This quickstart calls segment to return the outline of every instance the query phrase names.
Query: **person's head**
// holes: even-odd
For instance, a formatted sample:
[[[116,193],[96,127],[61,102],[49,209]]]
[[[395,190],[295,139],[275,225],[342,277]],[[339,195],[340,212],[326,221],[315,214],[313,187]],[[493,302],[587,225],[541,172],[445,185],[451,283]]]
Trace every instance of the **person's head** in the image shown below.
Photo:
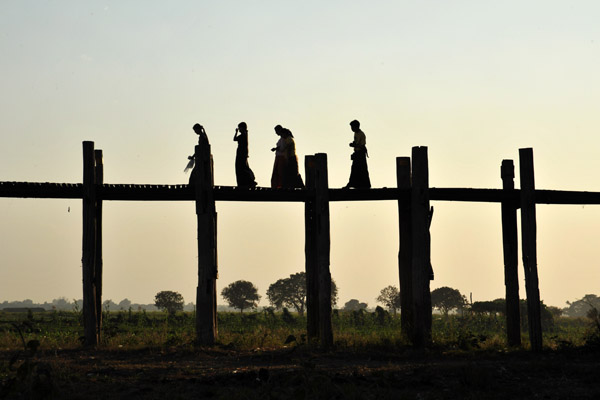
[[[360,129],[360,122],[358,120],[354,120],[350,122],[350,125],[353,132],[354,132]]]
[[[281,125],[276,125],[274,128],[276,134],[280,136],[282,136],[282,133],[284,129]]]
[[[199,135],[202,133],[203,129],[203,128],[200,124],[196,123],[193,127],[194,132]]]
[[[238,125],[238,127],[239,131],[243,133],[247,132],[247,124],[244,122],[240,122]]]

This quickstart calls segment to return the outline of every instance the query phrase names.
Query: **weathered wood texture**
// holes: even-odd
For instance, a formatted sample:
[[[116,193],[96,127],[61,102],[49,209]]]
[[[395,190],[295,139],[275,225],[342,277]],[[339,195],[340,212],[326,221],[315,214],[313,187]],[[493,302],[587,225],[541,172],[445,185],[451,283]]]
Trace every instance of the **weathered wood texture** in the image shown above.
[[[198,282],[196,304],[196,331],[198,344],[209,346],[214,345],[217,334],[217,317],[216,280],[218,276],[217,243],[217,217],[213,190],[214,182],[214,177],[212,156],[210,152],[210,144],[196,145],[195,152],[195,166],[192,175],[194,183],[194,191],[196,199],[196,209],[198,229]]]
[[[429,231],[430,219],[430,206],[428,172],[428,164],[427,147],[412,147],[412,175],[411,208],[412,237],[413,243],[412,257],[413,299],[414,303],[413,314],[413,344],[417,346],[424,346],[431,342],[432,313],[430,287],[431,270],[430,251],[430,235]]]
[[[413,299],[412,264],[412,246],[411,197],[410,193],[411,181],[411,172],[410,157],[397,157],[396,162],[398,193],[399,242],[398,264],[399,266],[399,282],[401,301],[401,328],[403,335],[409,338],[412,336],[413,324],[413,310],[414,306]]]
[[[515,202],[507,199],[501,204],[501,212],[504,262],[505,284],[507,331],[507,338],[509,346],[521,346],[520,318],[519,295],[518,266],[518,246],[517,223],[517,206]],[[512,160],[503,160],[501,167],[501,176],[503,184],[503,189],[510,191],[514,190],[514,165]]]
[[[519,149],[520,165],[521,202],[522,254],[527,296],[528,322],[531,347],[533,351],[541,351],[542,345],[541,311],[537,265],[536,238],[536,224],[535,191],[534,173],[533,152],[531,148]]]
[[[95,293],[96,328],[98,340],[100,337],[102,326],[102,297],[103,267],[102,230],[102,200],[97,198],[96,201],[96,210],[95,214],[96,224],[96,235],[95,233],[96,242],[94,277]],[[104,178],[103,163],[103,155],[102,150],[94,150],[95,168],[95,182],[97,187],[101,187]]]
[[[84,337],[86,346],[94,346],[98,344],[98,334],[96,306],[95,270],[96,254],[96,203],[95,166],[94,143],[87,141],[83,143],[83,221],[82,244],[82,264],[83,286],[83,301]]]
[[[318,336],[321,347],[328,348],[333,347],[333,336],[331,316],[332,311],[331,298],[330,249],[330,222],[328,190],[327,154],[317,154],[306,158],[306,172],[307,186],[310,192],[314,193],[314,197],[308,201],[305,210],[306,241],[305,246],[306,255],[307,297],[310,292],[310,303],[307,298],[307,317],[311,320],[306,322],[310,339]]]
[[[320,343],[323,348],[330,348],[333,346],[333,335],[331,315],[332,314],[331,295],[330,252],[330,217],[328,191],[328,179],[327,156],[325,153],[315,154],[315,184],[314,188],[315,192],[315,228],[316,241],[319,294],[319,323]]]
[[[306,187],[311,191],[312,195],[307,197],[305,203],[305,269],[307,289],[306,298],[307,326],[307,335],[310,341],[316,340],[319,336],[319,296],[318,275],[317,240],[315,219],[316,199],[314,193],[314,188],[316,184],[316,167],[315,156],[305,156],[305,179]]]

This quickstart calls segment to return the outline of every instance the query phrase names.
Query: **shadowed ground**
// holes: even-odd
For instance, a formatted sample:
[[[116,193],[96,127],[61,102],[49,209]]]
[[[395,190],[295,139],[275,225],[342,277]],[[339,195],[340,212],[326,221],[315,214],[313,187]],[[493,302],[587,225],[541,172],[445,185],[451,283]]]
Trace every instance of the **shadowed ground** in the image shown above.
[[[333,352],[323,353],[300,347],[271,351],[234,351],[226,349],[191,349],[173,348],[135,351],[129,350],[96,351],[74,350],[38,352],[32,363],[35,367],[28,376],[20,377],[4,368],[14,352],[0,352],[3,368],[2,382],[5,390],[10,388],[6,398],[39,398],[86,399],[108,398],[115,399],[185,399],[194,398],[237,399],[367,399],[372,398],[443,399],[591,399],[600,398],[600,352],[586,348],[549,351],[538,354],[524,351],[512,352],[475,352],[445,353],[436,350],[418,351],[407,349],[390,352]]]

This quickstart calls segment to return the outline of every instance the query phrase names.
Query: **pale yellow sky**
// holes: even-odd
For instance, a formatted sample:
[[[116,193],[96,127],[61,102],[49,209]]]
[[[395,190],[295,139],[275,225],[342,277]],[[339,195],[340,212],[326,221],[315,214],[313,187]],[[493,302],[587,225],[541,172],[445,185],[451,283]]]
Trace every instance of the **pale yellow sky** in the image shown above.
[[[81,141],[91,140],[104,151],[106,183],[186,183],[188,178],[182,171],[197,139],[190,128],[196,121],[205,125],[212,144],[217,185],[234,185],[235,144],[231,139],[238,121],[247,121],[250,133],[250,163],[261,186],[268,186],[273,162],[274,126],[279,123],[293,130],[302,166],[304,155],[327,152],[331,187],[345,185],[350,171],[350,119],[359,119],[368,138],[370,175],[374,187],[395,187],[395,157],[410,155],[412,146],[429,146],[430,186],[499,188],[501,159],[518,159],[518,148],[534,147],[537,188],[598,191],[600,105],[600,5],[594,1],[415,1],[247,2],[241,1],[161,3],[144,1],[46,2],[1,2],[0,8],[0,181],[82,182]],[[192,203],[105,203],[104,268],[104,299],[150,302],[159,290],[179,290],[187,302],[195,299],[196,273],[195,216]],[[81,203],[74,200],[0,199],[0,301],[28,299],[81,298]],[[255,282],[264,298],[268,285],[304,268],[304,226],[302,204],[219,203],[219,289],[240,278]],[[504,296],[499,205],[436,202],[432,229],[432,259],[436,275],[431,287],[452,286],[480,301]],[[393,202],[331,203],[331,272],[340,289],[340,304],[354,297],[374,307],[380,288],[398,283],[397,266],[398,239],[397,205]],[[548,304],[559,306],[600,290],[599,248],[596,227],[600,221],[600,206],[538,206],[538,254],[541,298]]]

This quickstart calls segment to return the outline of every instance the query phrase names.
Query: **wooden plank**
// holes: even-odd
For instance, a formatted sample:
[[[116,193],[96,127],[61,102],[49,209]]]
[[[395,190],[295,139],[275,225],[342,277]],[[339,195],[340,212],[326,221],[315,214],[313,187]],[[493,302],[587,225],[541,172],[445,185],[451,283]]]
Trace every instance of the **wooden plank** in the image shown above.
[[[103,272],[103,261],[102,238],[102,213],[103,207],[102,200],[97,198],[96,201],[96,235],[95,267],[94,274],[95,297],[97,337],[99,341],[102,328],[102,294]],[[95,162],[95,181],[96,187],[103,185],[103,155],[102,150],[95,150],[94,154]]]
[[[548,190],[535,190],[535,200],[536,204],[553,204],[576,205],[596,205],[600,204],[600,192],[570,191]]]
[[[83,184],[59,183],[47,183],[25,182],[0,182],[0,198],[46,198],[69,199],[83,199]]]
[[[413,297],[414,301],[413,318],[413,344],[418,347],[425,346],[431,342],[431,335],[432,313],[430,287],[431,271],[430,248],[430,235],[429,231],[430,219],[430,205],[429,192],[427,147],[412,147],[412,179],[411,202],[411,215],[413,246],[412,257]]]
[[[319,323],[319,296],[318,273],[316,222],[315,212],[316,204],[315,188],[316,184],[316,165],[315,156],[305,156],[305,170],[306,188],[311,195],[306,198],[305,205],[305,269],[307,289],[306,298],[307,328],[307,338],[311,341],[318,339],[320,330]]]
[[[196,303],[196,333],[198,345],[213,346],[217,337],[216,288],[216,281],[218,277],[217,254],[217,234],[215,198],[213,194],[214,180],[213,163],[209,143],[200,141],[201,145],[196,146],[195,151],[196,162],[192,175],[194,179],[194,188],[196,200],[196,208],[198,231],[198,281]]]
[[[520,318],[519,293],[518,268],[518,248],[517,225],[517,209],[516,204],[512,201],[508,199],[502,203],[501,212],[504,262],[505,284],[506,312],[507,328],[507,338],[509,346],[521,346]],[[503,160],[501,167],[501,176],[503,184],[503,190],[513,191],[514,187],[514,164],[512,160]]]
[[[413,311],[414,303],[413,299],[412,266],[412,233],[411,210],[411,196],[410,192],[411,184],[411,174],[410,157],[397,157],[396,160],[398,195],[399,240],[399,251],[398,255],[399,275],[399,284],[401,300],[401,328],[403,335],[410,339],[413,328]]]
[[[526,284],[529,333],[532,351],[541,351],[542,345],[541,311],[537,265],[536,238],[536,219],[533,151],[531,148],[519,149],[520,165],[521,195],[521,214],[522,248],[523,265],[525,273],[525,280]]]
[[[95,291],[94,278],[96,255],[96,208],[94,143],[86,140],[83,144],[83,204],[82,257],[83,293],[83,313],[85,346],[95,346],[98,344],[96,306],[95,302],[96,296]]]
[[[195,201],[194,189],[187,185],[106,184],[97,186],[96,193],[97,199],[116,201]],[[0,198],[48,198],[81,199],[83,195],[83,185],[78,183],[0,182]],[[214,188],[214,197],[216,201],[281,202],[304,202],[306,198],[314,195],[307,190],[299,189],[278,189],[266,188],[240,189],[235,187],[219,186]],[[487,202],[502,202],[509,198],[519,202],[521,192],[517,189],[509,190],[472,188],[429,188],[431,201]],[[594,205],[600,204],[600,192],[545,190],[535,190],[536,204]],[[374,201],[397,200],[400,194],[398,188],[373,188],[371,189],[329,189],[329,201]]]

